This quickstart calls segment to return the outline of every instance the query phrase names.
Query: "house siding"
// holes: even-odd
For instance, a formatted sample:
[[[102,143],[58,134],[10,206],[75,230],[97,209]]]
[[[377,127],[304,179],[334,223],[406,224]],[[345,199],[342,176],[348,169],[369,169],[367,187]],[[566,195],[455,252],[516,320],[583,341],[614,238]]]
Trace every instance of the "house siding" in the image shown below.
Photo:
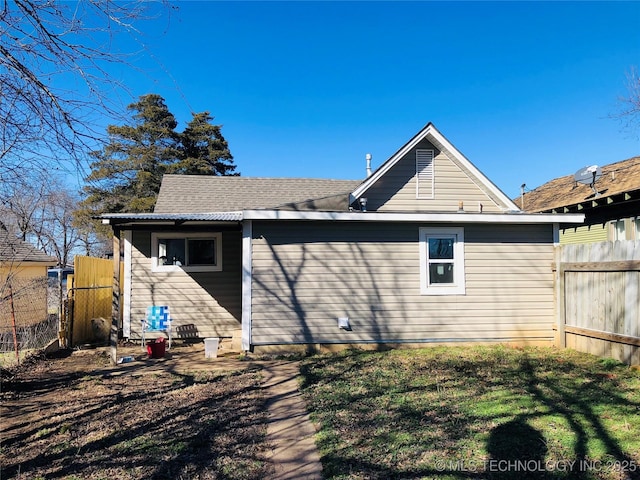
[[[604,224],[588,225],[562,229],[560,233],[560,244],[573,244],[592,243],[606,241],[608,240],[608,224]]]
[[[150,305],[169,305],[173,319],[174,337],[231,337],[234,331],[240,328],[241,316],[241,231],[222,231],[222,254],[223,270],[218,272],[151,272],[151,232],[132,232],[131,263],[131,289],[130,298],[131,338],[141,338],[140,321],[144,316],[146,307]]]
[[[368,210],[397,212],[402,211],[427,211],[450,212],[458,211],[459,202],[463,202],[465,210],[471,212],[479,212],[481,203],[484,212],[496,213],[503,211],[487,192],[481,188],[481,182],[474,180],[473,176],[444,152],[439,150],[428,141],[423,140],[392,167],[387,173],[368,189],[366,194]],[[416,150],[427,149],[434,150],[434,198],[417,198],[416,169]]]
[[[13,320],[20,327],[36,324],[46,320],[48,312],[47,305],[47,275],[48,265],[28,262],[17,262],[17,265],[5,266],[0,265],[0,289],[7,300],[11,298],[11,301],[4,301],[0,301],[0,328],[8,330],[12,327]],[[11,297],[8,294],[11,290]],[[5,265],[9,265],[8,261]]]
[[[550,225],[468,225],[464,227],[465,245],[466,295],[430,296],[420,294],[420,263],[418,237],[419,227],[444,226],[415,223],[381,223],[377,224],[340,222],[288,223],[254,222],[252,238],[252,344],[412,342],[463,341],[512,341],[553,342],[552,325],[554,317],[552,264],[553,258],[552,230]],[[337,317],[349,317],[352,331],[338,329]]]

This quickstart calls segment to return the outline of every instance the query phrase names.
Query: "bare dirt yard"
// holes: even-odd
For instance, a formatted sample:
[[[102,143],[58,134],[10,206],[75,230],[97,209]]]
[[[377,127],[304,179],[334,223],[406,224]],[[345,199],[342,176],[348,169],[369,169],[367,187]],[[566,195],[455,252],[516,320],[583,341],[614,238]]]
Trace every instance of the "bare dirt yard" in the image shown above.
[[[215,369],[196,363],[191,367],[177,368],[173,359],[181,358],[180,346],[176,346],[165,359],[148,359],[137,350],[136,362],[111,368],[108,353],[104,349],[61,353],[53,357],[35,356],[24,362],[15,370],[2,370],[0,441],[0,479],[253,479],[267,476],[272,468],[265,459],[268,448],[266,440],[266,417],[259,365],[234,359],[229,364],[234,368],[219,368],[225,363],[214,363]]]

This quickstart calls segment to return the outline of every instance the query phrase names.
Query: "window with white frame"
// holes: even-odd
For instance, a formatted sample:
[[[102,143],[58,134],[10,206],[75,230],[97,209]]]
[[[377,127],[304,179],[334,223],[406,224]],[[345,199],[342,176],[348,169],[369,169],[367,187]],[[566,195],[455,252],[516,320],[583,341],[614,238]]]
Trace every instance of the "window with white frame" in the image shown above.
[[[175,271],[179,270],[195,272],[200,271],[222,271],[222,237],[221,233],[152,233],[152,270],[157,272],[164,271]]]
[[[620,220],[615,220],[611,222],[613,226],[613,240],[627,240],[626,229],[626,223],[624,219]]]
[[[465,295],[464,239],[464,229],[460,227],[442,228],[431,228],[425,227],[419,229],[421,293],[427,295]]]

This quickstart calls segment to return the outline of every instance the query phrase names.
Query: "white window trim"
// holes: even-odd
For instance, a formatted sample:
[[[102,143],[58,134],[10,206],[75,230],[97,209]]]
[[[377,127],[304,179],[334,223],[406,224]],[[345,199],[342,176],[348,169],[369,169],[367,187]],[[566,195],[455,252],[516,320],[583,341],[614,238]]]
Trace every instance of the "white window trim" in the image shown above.
[[[421,294],[426,295],[464,295],[466,291],[465,284],[464,245],[464,227],[458,227],[445,228],[441,227],[421,227],[419,231],[420,265],[420,282]],[[431,236],[438,236],[440,235],[455,236],[454,253],[454,277],[455,283],[450,285],[428,285],[428,263],[427,238]]]
[[[152,272],[175,272],[179,271],[190,272],[199,272],[222,271],[222,233],[208,233],[204,232],[192,233],[163,233],[153,232],[151,236],[152,268]],[[172,239],[179,238],[190,239],[215,239],[217,265],[180,266],[176,265],[161,265],[158,258],[159,252],[159,239],[166,239]]]

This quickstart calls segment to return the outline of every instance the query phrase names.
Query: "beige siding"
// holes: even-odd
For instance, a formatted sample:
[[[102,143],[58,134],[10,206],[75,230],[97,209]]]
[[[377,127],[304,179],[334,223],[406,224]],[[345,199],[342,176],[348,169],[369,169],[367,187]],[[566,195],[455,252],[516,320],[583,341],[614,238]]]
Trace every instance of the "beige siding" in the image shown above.
[[[279,224],[253,224],[252,344],[305,343],[353,343],[385,341],[415,342],[476,340],[481,341],[552,341],[552,325],[554,313],[552,264],[553,258],[552,233],[550,226],[465,225],[466,295],[432,296],[421,295],[418,232],[422,224],[304,223]],[[350,317],[352,332],[337,328],[337,317]]]
[[[395,165],[374,185],[367,191],[366,195],[368,200],[367,209],[371,211],[425,211],[454,212],[458,210],[459,202],[463,202],[464,209],[469,212],[478,212],[481,204],[484,212],[498,212],[502,211],[486,190],[481,189],[481,183],[475,180],[469,172],[464,171],[458,163],[453,160],[444,152],[438,150],[427,141],[422,141],[416,148],[412,150]],[[420,149],[434,149],[434,175],[435,179],[434,192],[434,199],[417,198],[416,169],[416,152]]]
[[[174,338],[180,337],[182,331],[186,337],[195,334],[201,338],[213,336],[222,337],[231,337],[233,330],[240,328],[241,316],[241,233],[237,231],[222,231],[223,270],[219,272],[151,272],[151,232],[134,232],[132,240],[131,299],[131,338],[140,338],[140,321],[148,305],[169,305],[174,322]]]

